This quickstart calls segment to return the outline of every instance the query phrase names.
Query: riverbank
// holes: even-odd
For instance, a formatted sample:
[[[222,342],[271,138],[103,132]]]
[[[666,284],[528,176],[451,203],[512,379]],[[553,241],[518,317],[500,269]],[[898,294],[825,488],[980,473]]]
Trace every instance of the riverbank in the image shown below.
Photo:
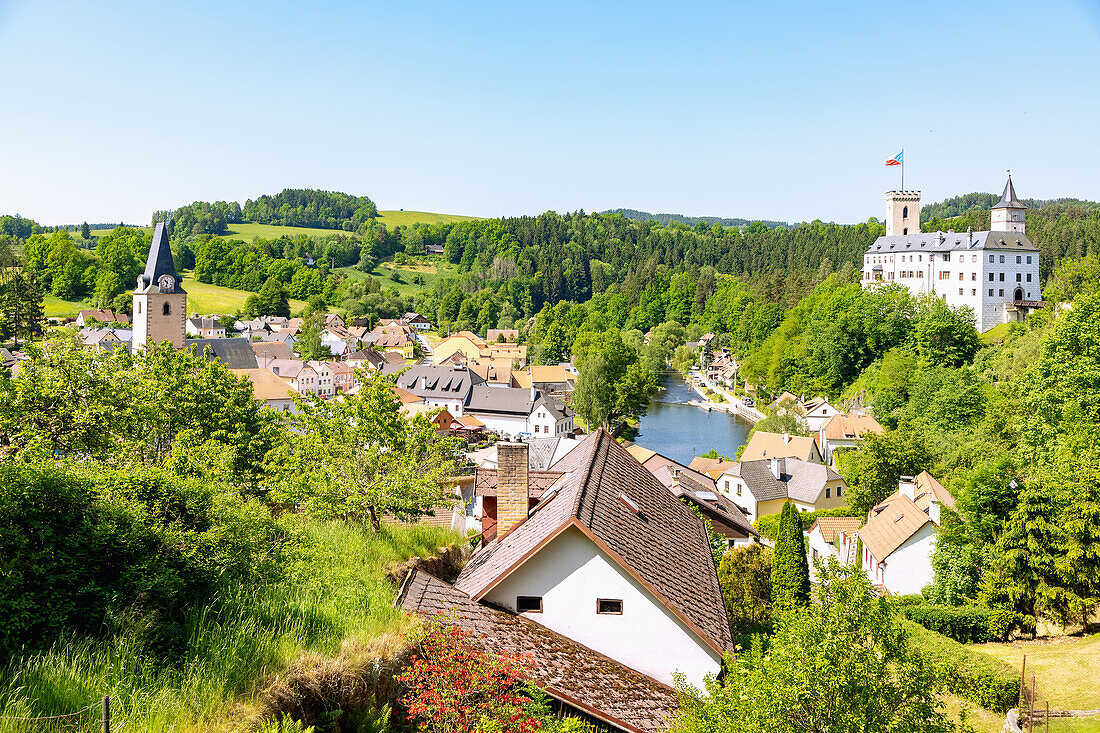
[[[715,384],[704,381],[706,388],[724,397],[726,402],[715,402],[709,398],[703,385],[695,383],[691,378],[684,379],[690,388],[702,398],[696,406],[708,411],[719,410],[735,414],[755,424],[766,417],[762,412],[754,408],[746,406],[740,399]]]

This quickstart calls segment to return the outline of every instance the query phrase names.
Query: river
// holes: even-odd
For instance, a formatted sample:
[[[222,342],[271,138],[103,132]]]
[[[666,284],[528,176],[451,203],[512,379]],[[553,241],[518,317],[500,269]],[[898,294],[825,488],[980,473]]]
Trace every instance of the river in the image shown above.
[[[738,448],[746,443],[751,424],[740,418],[723,411],[707,412],[686,402],[699,397],[678,373],[665,373],[661,379],[662,390],[653,398],[647,412],[642,416],[634,442],[685,465],[695,457],[713,448],[728,456],[735,456]]]

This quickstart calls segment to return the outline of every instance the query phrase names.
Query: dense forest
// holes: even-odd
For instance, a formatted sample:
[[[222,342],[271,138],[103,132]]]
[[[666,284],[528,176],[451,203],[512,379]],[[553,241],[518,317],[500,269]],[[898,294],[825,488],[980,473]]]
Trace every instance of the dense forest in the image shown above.
[[[744,227],[756,222],[762,223],[770,228],[790,226],[787,222],[753,219],[713,217],[707,216],[693,217],[680,214],[662,213],[655,214],[637,210],[620,208],[601,212],[607,214],[620,214],[629,219],[641,221],[655,221],[666,227],[673,222],[693,226],[700,223],[708,225],[718,224],[724,227]]]

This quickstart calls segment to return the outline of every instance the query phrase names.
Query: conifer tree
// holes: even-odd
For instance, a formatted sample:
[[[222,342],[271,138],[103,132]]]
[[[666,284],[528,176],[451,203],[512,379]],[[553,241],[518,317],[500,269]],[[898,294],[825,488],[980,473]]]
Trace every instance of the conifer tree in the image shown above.
[[[1077,498],[1064,510],[1062,525],[1064,531],[1062,549],[1054,562],[1059,578],[1064,584],[1059,595],[1060,604],[1067,618],[1079,618],[1087,634],[1089,618],[1100,603],[1100,488],[1095,480],[1086,479],[1079,488]]]
[[[989,605],[1004,605],[1025,616],[1026,625],[1031,626],[1033,635],[1036,612],[1052,601],[1058,584],[1055,566],[1055,552],[1061,543],[1062,531],[1053,521],[1056,511],[1053,499],[1041,483],[1028,485],[1021,494],[1016,508],[1009,517],[994,546],[995,558],[984,578],[980,595],[982,600]]]
[[[785,504],[781,513],[771,573],[771,594],[772,604],[775,609],[782,611],[805,605],[809,602],[809,574],[804,540],[798,511],[789,500]]]

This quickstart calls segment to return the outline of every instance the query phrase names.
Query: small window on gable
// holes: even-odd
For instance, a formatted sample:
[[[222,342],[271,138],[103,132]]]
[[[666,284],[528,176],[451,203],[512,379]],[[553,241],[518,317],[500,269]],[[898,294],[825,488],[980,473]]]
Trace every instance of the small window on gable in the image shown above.
[[[836,488],[836,495],[838,498],[842,496],[842,486],[838,485]]]
[[[825,491],[825,498],[831,498],[831,488],[826,486]]]
[[[622,599],[597,599],[597,614],[608,615],[622,615]]]
[[[543,609],[541,596],[517,596],[516,603],[516,608],[517,612],[522,613],[528,612],[535,613],[541,613]]]

